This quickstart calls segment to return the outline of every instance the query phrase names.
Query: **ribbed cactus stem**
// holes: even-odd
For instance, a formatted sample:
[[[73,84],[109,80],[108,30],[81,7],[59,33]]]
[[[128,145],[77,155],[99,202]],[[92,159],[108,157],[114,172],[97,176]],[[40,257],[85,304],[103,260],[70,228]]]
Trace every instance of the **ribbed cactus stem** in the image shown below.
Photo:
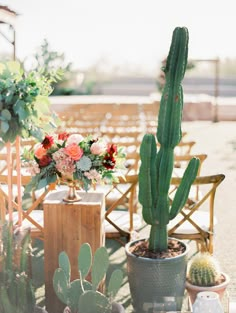
[[[197,255],[192,261],[189,270],[188,279],[193,285],[202,286],[214,286],[220,278],[221,274],[219,266],[216,260],[211,255],[202,253],[204,254]]]
[[[151,225],[151,229],[149,239],[149,249],[155,251],[163,251],[168,249],[168,239],[167,226],[170,220],[174,218],[182,208],[187,200],[191,185],[196,177],[199,165],[199,160],[195,158],[190,161],[175,197],[172,206],[170,206],[169,199],[169,191],[174,163],[174,150],[180,141],[182,136],[181,126],[183,103],[183,93],[181,84],[184,76],[187,64],[188,46],[188,30],[184,27],[178,27],[173,31],[172,41],[165,70],[166,78],[166,82],[161,99],[158,119],[157,138],[160,144],[160,148],[157,153],[156,137],[151,134],[146,134],[143,139],[140,150],[140,155],[141,163],[139,175],[139,200],[143,207],[143,217],[146,222]]]

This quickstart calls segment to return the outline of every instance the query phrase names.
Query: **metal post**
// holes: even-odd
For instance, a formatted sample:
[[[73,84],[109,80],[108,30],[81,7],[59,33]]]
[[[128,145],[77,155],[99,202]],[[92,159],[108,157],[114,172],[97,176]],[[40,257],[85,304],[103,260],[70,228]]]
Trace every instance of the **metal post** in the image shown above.
[[[218,112],[218,104],[219,88],[219,65],[220,61],[218,57],[215,61],[215,82],[214,99],[214,111],[213,122],[217,122],[219,121]]]

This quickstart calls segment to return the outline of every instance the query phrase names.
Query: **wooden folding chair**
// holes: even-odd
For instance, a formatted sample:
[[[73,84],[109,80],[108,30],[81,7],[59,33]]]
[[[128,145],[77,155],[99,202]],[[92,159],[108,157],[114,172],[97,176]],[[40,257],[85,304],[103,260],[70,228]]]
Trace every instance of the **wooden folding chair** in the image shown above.
[[[13,193],[12,207],[13,207],[12,219],[14,225],[21,225],[27,228],[30,227],[31,231],[30,232],[32,238],[38,238],[42,240],[44,236],[43,215],[43,210],[40,210],[39,207],[40,203],[42,203],[45,197],[50,190],[52,190],[53,186],[51,186],[43,191],[37,199],[34,197],[34,193],[25,201],[25,205],[22,200],[22,207],[20,207],[17,201],[17,191],[14,187],[16,186],[17,182],[17,177],[12,175],[12,188],[16,190]],[[9,213],[7,209],[9,204],[8,189],[8,179],[7,175],[0,174],[0,195],[1,207],[0,205],[1,213],[1,219],[9,220]],[[22,175],[21,180],[23,190],[28,183],[29,183],[31,179],[31,175]]]
[[[206,159],[207,158],[207,154],[198,154],[192,155],[194,154],[189,154],[187,155],[175,155],[174,160],[174,168],[172,176],[175,177],[182,177],[185,171],[190,160],[194,157],[198,158],[200,161],[200,163],[197,176],[201,176],[201,172],[203,163]],[[199,185],[196,185],[191,188],[191,192],[190,192],[188,201],[197,201],[200,195]],[[176,189],[178,187],[176,186],[172,186],[172,188]],[[173,194],[173,189],[172,192]]]
[[[119,179],[119,183],[115,183],[111,186],[105,186],[108,188],[105,192],[106,211],[105,214],[105,228],[106,238],[111,238],[115,239],[124,244],[123,237],[128,242],[136,232],[140,229],[142,225],[142,221],[141,217],[137,212],[137,208],[138,202],[137,197],[137,193],[138,175],[128,175],[124,178],[120,177]]]
[[[212,254],[213,252],[214,226],[216,224],[215,209],[215,196],[217,188],[225,178],[225,175],[221,174],[217,174],[219,175],[203,176],[197,177],[194,182],[192,186],[198,186],[201,190],[202,196],[196,201],[191,202],[191,204],[187,203],[182,209],[178,215],[172,220],[170,222],[168,226],[168,236],[184,240],[193,240],[197,242],[197,251],[207,251]],[[177,177],[173,177],[171,181],[171,185],[176,186],[180,186],[181,178]]]

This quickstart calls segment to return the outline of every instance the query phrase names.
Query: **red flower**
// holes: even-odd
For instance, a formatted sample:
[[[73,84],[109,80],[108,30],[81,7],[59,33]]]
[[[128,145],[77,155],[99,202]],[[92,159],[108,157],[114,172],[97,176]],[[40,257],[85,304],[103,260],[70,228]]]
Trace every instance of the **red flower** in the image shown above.
[[[105,156],[103,160],[103,164],[106,169],[113,169],[115,167],[116,161],[114,157],[112,156],[106,155],[108,156]]]
[[[117,146],[114,144],[108,144],[107,153],[112,156],[113,156],[114,153],[117,153]]]
[[[52,136],[45,136],[44,140],[42,141],[42,145],[44,149],[48,149],[51,148],[52,144],[53,146],[54,140]]]
[[[69,136],[70,134],[66,132],[61,132],[63,133],[58,134],[58,139],[61,140],[66,140]]]
[[[48,166],[52,161],[52,158],[50,156],[46,155],[42,156],[42,157],[39,161],[39,165],[40,167],[44,167]]]

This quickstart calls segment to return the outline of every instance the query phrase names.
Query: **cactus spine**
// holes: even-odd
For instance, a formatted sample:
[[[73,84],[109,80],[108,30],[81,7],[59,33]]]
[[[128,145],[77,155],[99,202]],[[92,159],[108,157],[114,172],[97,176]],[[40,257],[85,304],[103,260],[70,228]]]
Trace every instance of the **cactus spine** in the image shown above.
[[[187,199],[191,185],[196,177],[199,165],[199,159],[193,158],[189,163],[177,192],[173,201],[172,206],[170,206],[168,194],[174,165],[174,149],[178,144],[182,138],[181,123],[182,119],[183,97],[183,93],[181,83],[184,76],[187,64],[188,48],[188,30],[184,27],[178,27],[174,30],[165,70],[166,82],[161,99],[158,119],[157,138],[160,144],[160,148],[157,153],[156,139],[154,135],[150,134],[144,135],[141,145],[140,150],[141,165],[139,175],[139,200],[143,208],[143,215],[145,222],[151,225],[151,229],[149,239],[149,249],[155,251],[165,251],[168,247],[168,242],[167,223],[177,215],[184,205]]]
[[[188,281],[194,285],[201,286],[212,286],[216,285],[219,280],[221,276],[221,273],[220,268],[218,263],[214,257],[207,253],[202,253],[200,254],[195,256],[191,262],[188,274]]]
[[[112,313],[112,302],[122,283],[123,275],[121,270],[114,270],[110,278],[107,290],[108,297],[97,290],[104,279],[109,265],[109,256],[104,246],[97,249],[94,255],[93,264],[92,261],[92,254],[90,245],[85,242],[80,249],[78,259],[78,270],[80,278],[71,282],[71,271],[70,262],[66,252],[61,252],[59,256],[59,268],[54,272],[53,285],[55,291],[58,297],[69,309],[70,313],[89,313],[93,312],[100,313]],[[85,279],[90,271],[91,268],[91,283]]]

